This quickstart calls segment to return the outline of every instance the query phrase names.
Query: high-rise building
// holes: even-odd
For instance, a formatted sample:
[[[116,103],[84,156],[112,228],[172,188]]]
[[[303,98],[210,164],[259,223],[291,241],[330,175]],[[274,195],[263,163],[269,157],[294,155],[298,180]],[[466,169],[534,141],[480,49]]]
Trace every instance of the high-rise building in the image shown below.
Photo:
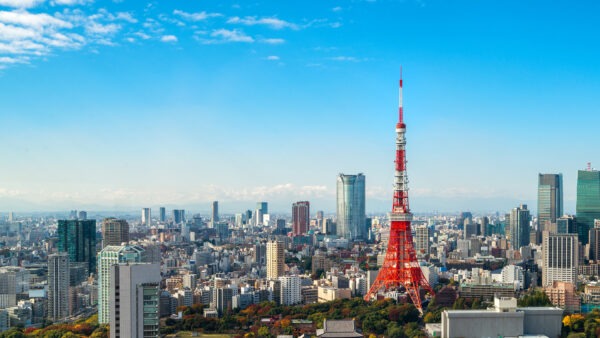
[[[281,295],[281,305],[293,305],[298,304],[302,301],[301,292],[300,277],[296,276],[282,276],[278,278],[281,283],[281,287],[280,291]]]
[[[320,210],[316,212],[316,219],[318,220],[322,220],[324,217],[324,212],[321,210]]]
[[[69,291],[70,277],[69,258],[66,252],[55,254],[48,255],[48,318],[53,321],[57,321],[65,318],[69,316]]]
[[[292,231],[294,236],[307,234],[308,230],[310,221],[310,203],[307,201],[302,201],[293,203],[292,210],[292,223],[293,227]]]
[[[241,228],[242,227],[244,222],[243,217],[244,215],[241,213],[236,213],[235,216],[235,225],[237,228]]]
[[[579,261],[579,252],[578,239],[576,234],[552,234],[547,231],[543,232],[542,248],[543,254],[542,282],[542,286],[549,286],[555,281],[569,282],[569,283],[577,284],[577,276]]]
[[[142,224],[148,227],[152,226],[151,225],[151,208],[142,208],[142,215],[141,213]]]
[[[30,275],[29,271],[23,268],[15,266],[7,266],[3,267],[0,267],[0,309],[15,306],[17,305],[17,299],[22,299],[28,296]]]
[[[333,220],[329,218],[327,218],[323,220],[322,228],[322,232],[325,234],[330,235],[336,234],[337,232],[337,226],[335,222],[333,222]]]
[[[578,171],[577,190],[576,213],[578,228],[579,239],[582,243],[584,245],[588,243],[588,231],[593,228],[595,219],[600,219],[600,171],[593,170],[589,167],[588,170],[582,170]]]
[[[530,214],[527,205],[522,204],[517,208],[512,209],[510,215],[510,221],[511,241],[513,249],[518,250],[520,247],[529,245],[530,235]]]
[[[160,207],[159,210],[159,221],[162,223],[166,222],[166,211],[165,207]]]
[[[354,175],[349,175],[339,174],[337,178],[337,236],[347,239],[351,241],[356,240],[366,240],[367,236],[365,222],[366,217],[365,210],[365,176],[361,173]]]
[[[563,214],[563,199],[562,174],[538,174],[538,230],[543,231],[550,230],[551,224],[555,224],[557,219]]]
[[[429,254],[429,245],[430,231],[428,225],[420,225],[415,228],[415,249],[417,256],[423,256]]]
[[[577,234],[577,222],[575,217],[570,215],[565,215],[561,217],[559,217],[556,221],[556,233],[572,233]]]
[[[173,220],[175,224],[178,224],[183,223],[186,221],[185,218],[185,210],[181,209],[174,209],[173,212]]]
[[[267,244],[267,260],[267,279],[276,279],[279,277],[284,275],[284,265],[285,261],[284,246],[283,242],[275,241],[269,241]]]
[[[110,317],[110,310],[111,306],[110,301],[110,293],[112,289],[111,281],[112,266],[116,264],[127,262],[141,262],[144,249],[138,246],[128,245],[124,245],[122,246],[107,246],[98,254],[98,322],[101,324],[105,324],[109,323]]]
[[[265,266],[267,257],[266,250],[266,245],[262,244],[257,244],[254,246],[253,257],[253,261],[260,267]]]
[[[599,227],[595,227],[589,230],[589,259],[594,261],[598,263],[600,263],[600,229]]]
[[[87,212],[85,211],[79,211],[78,214],[78,219],[81,220],[87,220]]]
[[[214,223],[219,221],[219,210],[218,201],[214,201],[212,202],[211,219],[211,223],[214,224]]]
[[[159,325],[159,297],[161,277],[159,264],[141,263],[123,263],[112,266],[110,297],[110,338],[160,338]]]
[[[489,219],[487,216],[483,216],[481,220],[481,223],[479,224],[478,235],[488,236],[487,232],[489,227]],[[489,235],[491,236],[491,230]]]
[[[105,218],[102,223],[102,236],[103,240],[102,245],[104,247],[111,245],[112,246],[119,246],[123,244],[129,242],[129,225],[126,220],[122,219],[110,218]]]
[[[257,202],[256,209],[261,211],[263,216],[269,214],[268,209],[268,203],[266,202]]]
[[[58,220],[58,242],[57,246],[59,252],[68,252],[70,263],[77,262],[86,262],[88,265],[88,273],[95,273],[96,269],[96,220]]]

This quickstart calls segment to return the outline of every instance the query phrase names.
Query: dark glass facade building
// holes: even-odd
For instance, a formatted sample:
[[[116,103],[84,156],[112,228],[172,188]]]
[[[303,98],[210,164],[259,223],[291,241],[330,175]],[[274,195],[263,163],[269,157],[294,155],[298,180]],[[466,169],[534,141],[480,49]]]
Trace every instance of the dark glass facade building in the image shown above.
[[[549,230],[552,224],[556,224],[557,219],[563,215],[563,199],[562,174],[539,174],[538,185],[538,230],[542,231]]]
[[[577,220],[577,226],[579,238],[583,245],[587,244],[589,241],[589,230],[593,228],[595,219],[600,219],[600,172],[595,170],[578,170],[577,189],[576,214]]]
[[[58,220],[58,252],[67,252],[69,257],[69,262],[83,262],[87,263],[89,273],[96,273],[96,220]]]

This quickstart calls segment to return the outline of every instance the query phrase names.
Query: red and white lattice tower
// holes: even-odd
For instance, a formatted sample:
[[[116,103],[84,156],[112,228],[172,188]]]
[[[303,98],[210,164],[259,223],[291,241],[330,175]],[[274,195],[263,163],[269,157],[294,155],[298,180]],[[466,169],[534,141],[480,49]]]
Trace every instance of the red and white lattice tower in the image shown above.
[[[412,238],[411,227],[412,215],[409,208],[408,197],[408,181],[406,167],[406,140],[405,136],[406,128],[403,117],[402,74],[400,74],[399,89],[399,120],[396,126],[396,148],[395,171],[393,205],[390,219],[391,223],[388,246],[384,262],[375,281],[365,296],[365,300],[369,301],[376,296],[382,290],[400,289],[402,287],[406,290],[416,308],[422,313],[422,301],[419,289],[423,289],[433,295],[433,290],[424,276],[417,260]]]

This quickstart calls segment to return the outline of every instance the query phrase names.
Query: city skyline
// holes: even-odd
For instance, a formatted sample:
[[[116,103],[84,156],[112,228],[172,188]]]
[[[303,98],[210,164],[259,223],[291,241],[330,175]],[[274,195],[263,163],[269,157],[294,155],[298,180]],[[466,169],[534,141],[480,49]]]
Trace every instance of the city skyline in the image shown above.
[[[396,115],[398,67],[404,65],[406,119],[409,127],[408,174],[411,184],[411,206],[414,211],[507,211],[523,203],[535,208],[538,173],[563,173],[564,211],[574,215],[577,171],[598,160],[593,152],[595,127],[600,120],[594,93],[599,86],[598,38],[594,33],[596,3],[487,3],[427,1],[372,1],[308,3],[301,7],[265,2],[250,4],[172,1],[165,5],[151,2],[29,1],[0,0],[0,88],[2,103],[0,122],[5,127],[0,154],[6,160],[0,172],[0,202],[2,211],[101,210],[136,210],[140,207],[167,205],[207,209],[211,200],[221,200],[224,212],[234,212],[240,206],[268,200],[272,210],[288,210],[292,201],[309,200],[316,210],[335,210],[335,176],[341,172],[363,172],[368,178],[366,212],[386,212],[391,208],[393,125]],[[565,130],[577,130],[577,138],[557,137]]]

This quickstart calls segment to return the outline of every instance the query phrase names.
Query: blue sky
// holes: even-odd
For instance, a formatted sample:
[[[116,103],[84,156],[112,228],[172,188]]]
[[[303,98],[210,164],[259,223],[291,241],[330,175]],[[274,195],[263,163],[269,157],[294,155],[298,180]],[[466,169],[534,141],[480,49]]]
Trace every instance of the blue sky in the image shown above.
[[[399,65],[404,67],[406,120],[408,125],[408,165],[412,211],[505,211],[524,201],[534,208],[538,172],[563,172],[567,212],[574,210],[576,171],[598,161],[600,43],[597,2],[539,1],[310,1],[301,3],[274,1],[170,1],[0,0],[0,158],[0,210],[106,209],[133,210],[142,206],[171,205],[199,211],[208,210],[210,200],[219,199],[225,212],[253,208],[256,201],[270,201],[272,210],[287,211],[293,201],[309,199],[315,209],[334,210],[336,174],[363,172],[366,176],[369,211],[386,211],[390,207]]]

